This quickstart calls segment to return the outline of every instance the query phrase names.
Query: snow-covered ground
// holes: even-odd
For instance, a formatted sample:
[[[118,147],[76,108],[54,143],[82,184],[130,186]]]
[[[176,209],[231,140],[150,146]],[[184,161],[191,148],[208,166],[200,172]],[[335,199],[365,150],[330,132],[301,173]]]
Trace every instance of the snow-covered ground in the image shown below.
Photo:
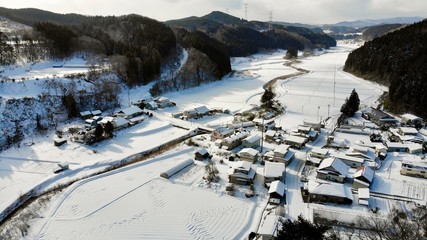
[[[265,189],[258,197],[248,200],[241,196],[233,197],[227,196],[220,190],[200,188],[202,167],[198,164],[187,172],[171,180],[159,179],[159,174],[176,161],[192,157],[193,148],[181,146],[153,159],[112,172],[78,182],[59,195],[42,218],[32,226],[30,237],[38,239],[51,239],[60,236],[91,239],[112,238],[139,238],[162,239],[173,238],[218,239],[239,239],[256,230],[257,223],[266,204]],[[153,119],[118,133],[116,137],[93,146],[86,146],[69,142],[65,146],[57,148],[52,145],[52,136],[36,139],[34,145],[6,151],[0,154],[0,167],[5,170],[0,172],[0,202],[3,206],[36,183],[52,177],[52,169],[56,161],[69,161],[72,169],[82,169],[79,173],[83,175],[107,163],[156,146],[168,140],[184,135],[189,131],[173,127],[170,123],[170,114],[203,105],[230,109],[233,113],[250,109],[254,104],[258,106],[264,84],[275,78],[298,72],[294,68],[285,66],[284,50],[268,54],[259,54],[246,58],[233,58],[233,68],[236,72],[220,81],[180,92],[167,94],[168,98],[177,103],[177,107],[158,111]],[[381,94],[384,88],[344,73],[341,69],[349,52],[357,46],[347,45],[337,47],[322,55],[303,59],[297,66],[310,71],[310,73],[289,79],[277,81],[275,87],[279,100],[287,107],[286,112],[279,120],[284,129],[293,130],[305,120],[316,121],[330,116],[337,117],[341,106],[352,90],[356,89],[363,104],[373,104]],[[314,204],[303,204],[299,189],[299,175],[306,153],[311,147],[324,145],[324,137],[303,151],[297,151],[297,159],[287,167],[287,217],[294,218],[301,214],[309,218]],[[199,125],[217,126],[232,121],[231,115],[222,114],[188,122],[190,128]],[[147,95],[148,86],[131,90],[123,96],[124,102],[136,100]],[[222,181],[226,181],[227,165],[219,165]],[[64,172],[54,183],[67,181],[71,177]],[[322,134],[326,136],[327,128]]]

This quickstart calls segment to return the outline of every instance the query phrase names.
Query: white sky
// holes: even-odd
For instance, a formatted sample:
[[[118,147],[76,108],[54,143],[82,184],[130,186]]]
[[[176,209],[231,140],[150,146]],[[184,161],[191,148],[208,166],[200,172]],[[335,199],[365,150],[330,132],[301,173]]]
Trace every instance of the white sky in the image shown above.
[[[248,3],[248,20],[269,21],[269,12],[273,10],[273,21],[279,21],[309,23],[313,24],[334,23],[341,21],[364,19],[376,19],[394,17],[414,16],[427,17],[427,0],[421,0],[301,0],[185,0],[65,0],[0,0],[0,6],[10,8],[27,8],[31,7],[61,13],[78,13],[88,15],[122,15],[135,13],[162,21],[181,18],[191,16],[202,16],[216,10],[226,12],[240,18],[244,18],[245,14],[245,8],[244,3]]]

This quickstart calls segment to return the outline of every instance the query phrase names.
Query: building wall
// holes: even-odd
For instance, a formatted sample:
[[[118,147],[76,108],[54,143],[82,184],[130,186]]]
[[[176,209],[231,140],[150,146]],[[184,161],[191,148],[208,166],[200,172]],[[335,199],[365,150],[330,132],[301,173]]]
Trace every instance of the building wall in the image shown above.
[[[422,171],[418,169],[410,168],[412,169],[405,168],[403,167],[400,171],[401,174],[404,175],[414,177],[427,178],[427,171]]]
[[[329,174],[326,174],[319,172],[317,174],[317,178],[328,181],[336,182],[340,183],[344,183],[345,181],[345,177]]]

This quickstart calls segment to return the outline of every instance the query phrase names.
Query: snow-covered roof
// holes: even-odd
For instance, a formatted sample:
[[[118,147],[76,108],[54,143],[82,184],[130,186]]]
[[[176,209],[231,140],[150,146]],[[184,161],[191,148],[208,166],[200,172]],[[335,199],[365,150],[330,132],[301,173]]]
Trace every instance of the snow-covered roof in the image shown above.
[[[314,147],[311,152],[314,153],[319,154],[317,155],[322,155],[326,156],[328,154],[329,150],[325,148]]]
[[[357,145],[353,145],[353,152],[357,152],[366,153],[368,151],[368,147]]]
[[[129,124],[129,121],[123,118],[119,117],[115,118],[114,118],[113,122],[114,120],[115,123],[117,127],[121,126],[125,126],[125,125]]]
[[[89,111],[83,111],[79,113],[81,114],[80,115],[83,117],[91,115],[91,112]]]
[[[237,140],[242,139],[243,139],[248,136],[248,133],[244,132],[243,132],[236,134],[229,137],[223,140],[226,141],[224,142],[231,143]]]
[[[235,169],[239,169],[249,171],[251,169],[252,163],[245,161],[238,161],[234,163],[233,168]]]
[[[408,135],[406,134],[411,135],[415,135],[419,132],[418,131],[416,128],[408,127],[400,127],[400,130],[404,133],[402,134]]]
[[[282,182],[278,180],[271,182],[270,187],[268,193],[277,193],[281,196],[283,197],[285,194],[285,184]]]
[[[321,170],[331,167],[337,171],[340,175],[347,176],[348,172],[350,168],[349,166],[339,159],[338,158],[334,158],[330,157],[332,158],[327,158],[322,161],[318,169]]]
[[[166,172],[161,173],[160,176],[168,179],[169,178],[173,175],[185,168],[189,166],[190,165],[194,164],[194,161],[191,159],[187,159],[182,161],[181,161],[165,171]]]
[[[244,154],[246,154],[252,156],[257,156],[255,155],[259,154],[258,150],[256,150],[252,148],[245,148],[243,149],[238,153],[239,155],[243,153]]]
[[[358,167],[356,173],[354,175],[355,178],[363,176],[364,177],[370,182],[372,182],[374,176],[374,172],[370,167],[362,166],[360,167]]]
[[[427,136],[427,129],[423,128],[422,127],[419,131],[419,133],[420,133],[425,136]]]
[[[204,148],[202,148],[197,151],[195,152],[201,155],[203,155],[208,154],[208,150]]]
[[[267,215],[265,219],[261,225],[258,231],[258,234],[262,236],[276,236],[277,226],[279,221],[278,220],[278,216],[277,216],[273,214],[269,214],[271,215]]]
[[[98,110],[93,110],[95,111],[91,111],[92,115],[101,115],[102,113],[102,111]]]
[[[310,183],[311,181],[309,183],[309,192],[313,194],[323,195],[328,196],[334,196],[348,199],[353,200],[353,197],[351,191],[342,184],[334,183]]]
[[[270,162],[266,161],[268,162],[265,162],[264,171],[264,176],[267,177],[278,177],[283,176],[283,174],[285,170],[285,165],[284,163],[280,163]]]
[[[341,159],[339,160],[348,161],[359,163],[361,163],[362,164],[365,160],[361,158],[349,156],[341,153],[340,153],[335,156],[335,157]]]
[[[267,130],[267,133],[266,131],[265,136],[272,137],[274,137],[276,133],[276,131],[272,130]]]
[[[209,112],[210,110],[205,106],[201,106],[193,109],[195,110],[195,111],[200,114],[205,114]]]
[[[406,148],[408,147],[407,144],[405,144],[397,142],[386,142],[387,147],[390,148]]]
[[[358,195],[359,199],[369,199],[370,197],[370,192],[369,188],[359,188],[358,191]]]
[[[311,127],[309,126],[299,125],[297,129],[299,130],[297,131],[307,132],[307,134],[310,130],[311,132]]]
[[[99,123],[104,124],[106,124],[108,122],[113,122],[114,121],[114,117],[108,116],[104,117],[100,122],[99,120]]]
[[[245,139],[244,141],[250,143],[257,143],[255,142],[260,141],[261,137],[260,135],[256,134],[254,135],[253,135]]]
[[[402,164],[411,165],[413,167],[418,168],[427,169],[427,161],[415,160],[408,160],[406,159],[402,161]]]
[[[122,113],[127,116],[143,112],[143,110],[136,106],[131,106],[131,107],[124,109],[121,110],[117,113]]]
[[[160,102],[167,102],[171,101],[167,98],[162,96],[160,97],[158,97],[154,99],[155,101]]]
[[[234,129],[226,128],[220,128],[214,131],[218,132],[220,135],[227,135],[234,132]]]
[[[295,136],[291,135],[287,137],[286,140],[286,141],[293,142],[299,144],[304,144],[306,140],[305,138],[297,136]]]
[[[412,114],[407,114],[409,113],[401,115],[402,119],[405,119],[413,121],[416,120],[421,120],[423,119],[419,117]]]
[[[158,106],[156,102],[152,101],[148,102],[147,105],[151,106],[153,108],[158,108]]]
[[[283,155],[287,153],[289,148],[290,148],[290,146],[285,144],[282,144],[275,148],[274,152],[276,153],[283,154]]]
[[[419,150],[417,151],[422,151],[422,145],[420,144],[413,143],[411,144],[407,144],[407,146],[410,152],[413,152]]]

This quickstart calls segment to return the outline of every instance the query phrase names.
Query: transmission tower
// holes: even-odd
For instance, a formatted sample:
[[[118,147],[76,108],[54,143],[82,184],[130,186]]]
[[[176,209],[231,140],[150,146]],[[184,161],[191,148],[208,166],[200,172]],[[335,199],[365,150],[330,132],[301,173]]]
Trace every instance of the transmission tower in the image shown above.
[[[270,11],[269,14],[269,30],[273,30],[273,11]]]

